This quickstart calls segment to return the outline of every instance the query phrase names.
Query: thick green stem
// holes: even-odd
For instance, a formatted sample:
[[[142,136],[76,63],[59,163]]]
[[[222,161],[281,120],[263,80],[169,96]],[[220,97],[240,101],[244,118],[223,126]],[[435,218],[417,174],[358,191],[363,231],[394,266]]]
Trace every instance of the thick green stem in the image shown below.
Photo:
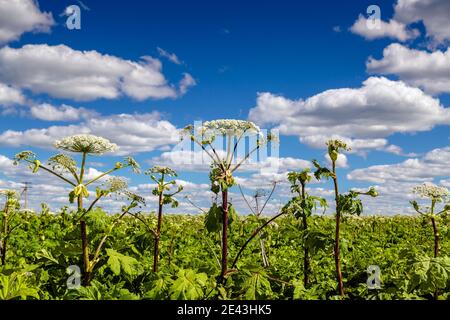
[[[2,266],[4,266],[6,263],[6,251],[7,239],[5,238],[1,241],[0,245],[1,261]]]
[[[228,169],[231,164],[231,158],[232,160],[231,151],[231,141],[233,138],[233,136],[231,135],[226,135],[227,143],[227,154],[225,164],[226,168]]]
[[[159,243],[161,234],[162,218],[163,200],[163,196],[162,191],[159,195],[158,219],[156,234],[154,244],[154,251],[153,268],[153,272],[157,272],[158,268],[159,252]]]
[[[86,153],[83,153],[82,158],[81,168],[80,169],[79,184],[82,184],[83,182],[84,174],[85,170],[86,158]],[[83,196],[80,194],[77,198],[77,202],[78,210],[80,213],[83,208]]]
[[[431,209],[431,219],[433,228],[434,240],[434,256],[435,258],[438,256],[439,252],[439,235],[437,227],[437,224],[434,215],[436,201],[434,200],[432,200]]]
[[[438,257],[439,251],[439,235],[437,227],[437,225],[436,221],[434,217],[431,218],[433,228],[434,238],[434,256],[435,258]]]
[[[222,283],[224,280],[228,270],[227,267],[228,243],[228,190],[222,190],[222,227],[223,225],[222,232],[222,250],[221,273],[219,279],[219,283]]]
[[[341,269],[340,250],[340,225],[341,215],[339,203],[339,195],[338,182],[336,172],[336,162],[334,161],[332,162],[333,178],[335,194],[336,211],[335,224],[335,238],[334,253],[335,261],[336,279],[337,277],[339,295],[342,297],[344,296],[344,290],[342,273]]]
[[[89,251],[87,233],[87,228],[86,224],[84,220],[80,220],[80,227],[82,246],[82,256],[84,268],[83,283],[86,286],[90,286],[91,276],[90,268]],[[83,153],[82,157],[82,161],[80,170],[79,183],[82,184],[84,176],[86,160],[86,153]],[[82,212],[83,208],[83,196],[80,194],[77,199],[78,212]]]
[[[304,284],[305,288],[308,285],[309,281],[309,272],[310,266],[309,255],[309,251],[307,246],[305,242],[304,247],[304,259],[303,263],[304,269]],[[308,228],[307,220],[307,217],[304,211],[304,209],[302,213],[303,231],[306,232]],[[301,191],[302,201],[305,201],[306,193],[305,187],[305,183],[301,181]]]
[[[77,204],[78,212],[81,212],[83,208],[83,200],[82,195],[79,195],[77,198]]]
[[[83,285],[85,286],[89,286],[90,284],[91,276],[90,269],[89,250],[88,245],[87,230],[85,221],[81,220],[80,223],[81,236],[82,244],[82,251],[83,257],[82,255],[84,269],[83,280]]]
[[[83,183],[84,174],[85,170],[86,160],[87,154],[84,152],[83,151],[82,157],[82,161],[80,171],[80,175],[79,179],[80,183]]]
[[[6,203],[4,211],[3,224],[3,232],[1,241],[0,245],[1,261],[3,267],[6,263],[7,242],[8,230],[8,206]]]
[[[439,235],[436,221],[434,215],[435,203],[437,203],[433,200],[432,199],[431,212],[431,220],[433,228],[434,240],[434,257],[437,258],[439,254]],[[435,300],[438,300],[439,294],[438,290],[436,290],[433,295]]]

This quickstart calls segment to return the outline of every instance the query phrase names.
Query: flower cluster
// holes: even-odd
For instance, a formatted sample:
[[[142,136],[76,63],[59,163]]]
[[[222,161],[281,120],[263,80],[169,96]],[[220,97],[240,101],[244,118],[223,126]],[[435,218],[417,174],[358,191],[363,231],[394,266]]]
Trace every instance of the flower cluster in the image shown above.
[[[128,188],[128,184],[127,181],[122,178],[118,177],[110,177],[103,185],[108,188],[107,189],[110,193],[114,193],[117,192],[122,191]]]
[[[0,190],[0,195],[4,195],[6,199],[5,207],[6,206],[9,212],[9,210],[19,209],[20,207],[19,200],[19,196],[16,191],[12,190],[6,190],[8,189],[4,190]]]
[[[344,141],[337,139],[330,139],[326,144],[328,147],[328,153],[330,157],[333,162],[337,161],[338,156],[341,149],[346,151],[350,151],[351,149]]]
[[[96,194],[97,198],[99,198],[103,196],[107,196],[112,194],[119,195],[124,195],[127,197],[128,188],[128,184],[127,181],[122,178],[113,176],[104,182],[101,186],[96,188]]]
[[[16,191],[12,190],[4,189],[5,190],[0,190],[0,195],[4,195],[7,198],[18,198],[18,195]]]
[[[88,154],[102,154],[106,152],[112,152],[118,149],[117,145],[104,138],[92,135],[86,134],[81,134],[79,135],[75,135],[64,138],[61,140],[57,140],[54,144],[55,147],[63,150]]]
[[[127,165],[131,167],[134,173],[140,173],[140,166],[137,162],[133,157],[132,157],[129,156],[125,158],[125,163],[126,161]]]
[[[51,157],[48,161],[54,170],[66,170],[66,169],[74,173],[77,168],[75,160],[70,157],[70,156],[63,154],[58,154],[56,155]]]
[[[448,189],[444,187],[440,187],[431,183],[424,183],[413,188],[413,193],[420,195],[422,197],[431,198],[432,200],[441,201],[445,198],[450,195],[450,193]]]
[[[126,190],[125,192],[124,190],[124,195],[131,201],[132,201],[133,206],[139,205],[137,206],[141,207],[143,205],[145,205],[145,200],[143,197],[136,194],[128,190]]]
[[[36,156],[32,151],[26,150],[27,151],[23,151],[15,155],[14,160],[14,165],[19,165],[17,164],[21,161],[31,161],[35,160]]]
[[[257,125],[252,122],[248,121],[241,120],[227,119],[220,119],[216,120],[204,122],[201,128],[201,134],[219,134],[231,136],[241,136],[244,134],[259,134],[261,130]]]
[[[342,140],[338,139],[332,139],[326,142],[326,144],[329,149],[338,151],[341,149],[347,151],[351,151],[351,149],[347,144],[347,143]]]
[[[146,174],[155,173],[163,174],[169,176],[177,176],[177,173],[172,169],[168,167],[162,166],[154,166],[146,172]]]

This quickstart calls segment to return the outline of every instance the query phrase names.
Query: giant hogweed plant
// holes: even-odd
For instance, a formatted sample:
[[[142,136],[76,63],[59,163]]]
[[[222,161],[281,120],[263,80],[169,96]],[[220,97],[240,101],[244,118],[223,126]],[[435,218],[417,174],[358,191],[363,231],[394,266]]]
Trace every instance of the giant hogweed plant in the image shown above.
[[[159,166],[155,166],[145,172],[156,184],[156,187],[152,190],[152,194],[158,197],[158,214],[156,230],[151,229],[149,225],[141,218],[138,217],[141,221],[145,223],[146,227],[150,230],[154,237],[154,247],[153,268],[153,272],[158,272],[159,249],[159,245],[161,236],[161,232],[163,213],[163,205],[171,205],[172,209],[178,207],[178,201],[173,197],[184,189],[182,185],[178,185],[177,190],[171,192],[170,189],[177,184],[176,180],[170,180],[171,177],[177,177],[177,172],[168,167]]]
[[[54,146],[58,149],[74,153],[81,154],[81,164],[79,169],[75,160],[67,154],[61,153],[54,156],[48,159],[48,166],[43,165],[33,152],[29,151],[24,151],[15,155],[15,164],[24,161],[29,163],[33,173],[43,170],[62,180],[72,186],[73,190],[69,194],[69,200],[72,204],[76,199],[79,212],[83,213],[83,198],[88,198],[89,194],[88,187],[105,176],[123,168],[131,167],[135,173],[140,173],[140,168],[136,161],[131,157],[126,157],[124,162],[117,162],[114,167],[91,179],[86,182],[86,163],[88,155],[101,155],[108,152],[113,152],[119,149],[117,145],[104,138],[88,134],[84,135],[74,135],[55,141]]]
[[[317,160],[312,160],[316,170],[314,174],[317,180],[324,179],[328,180],[330,178],[332,179],[334,187],[336,212],[335,215],[335,231],[334,248],[335,270],[339,296],[343,297],[345,295],[341,265],[340,242],[341,219],[344,214],[360,216],[363,210],[363,206],[359,196],[366,195],[376,197],[378,194],[373,186],[366,192],[362,192],[351,190],[345,194],[341,194],[339,190],[338,177],[336,169],[337,160],[342,151],[350,151],[351,149],[343,140],[333,139],[326,143],[328,152],[331,162],[331,168],[324,167],[319,164]]]
[[[119,215],[114,219],[112,223],[107,229],[98,243],[94,245],[90,243],[83,227],[82,230],[82,244],[83,252],[84,274],[83,282],[85,286],[89,286],[93,277],[94,269],[101,259],[100,255],[105,246],[107,240],[110,236],[115,228],[123,219],[127,214],[135,217],[145,203],[145,199],[127,190],[127,184],[123,179],[116,177],[112,177],[102,184],[103,188],[97,188],[96,192],[97,194],[96,200],[107,195],[115,195],[121,198],[127,202],[127,204],[122,206]],[[118,259],[119,254],[112,249],[106,249],[110,259]],[[91,255],[89,250],[92,246],[94,249]],[[138,212],[132,212],[136,207]],[[88,212],[92,211],[92,206]]]
[[[310,251],[316,249],[313,247],[315,235],[308,232],[308,221],[312,214],[317,208],[319,205],[325,211],[328,205],[326,199],[310,195],[306,191],[306,186],[312,179],[312,175],[311,170],[308,168],[302,171],[296,172],[288,172],[288,180],[291,185],[291,192],[296,195],[283,207],[282,211],[294,215],[296,218],[301,220],[301,225],[303,236],[303,284],[305,288],[309,285],[310,263]]]
[[[434,239],[433,258],[429,259],[425,257],[416,257],[412,265],[418,266],[417,270],[423,270],[425,269],[435,271],[442,269],[446,269],[445,266],[450,267],[447,260],[442,261],[438,258],[440,250],[440,237],[438,223],[443,215],[450,213],[450,206],[449,197],[450,193],[447,188],[438,186],[431,183],[424,183],[413,188],[412,192],[422,198],[428,199],[430,202],[430,206],[421,206],[416,200],[410,201],[415,211],[425,218],[430,220],[432,226]],[[413,287],[427,287],[433,290],[433,295],[435,299],[439,299],[439,289],[445,288],[447,282],[441,280],[449,277],[441,277],[438,272],[430,272],[425,278],[434,278],[442,281],[428,281],[425,286],[422,281],[413,281],[425,277],[417,277],[417,273],[413,274],[412,279]],[[441,265],[441,268],[431,268],[433,267],[424,268],[425,265],[431,266],[436,265]],[[439,208],[440,204],[444,204]],[[450,270],[446,270],[445,274]]]
[[[17,213],[20,208],[19,198],[16,192],[11,190],[0,190],[0,195],[3,195],[5,198],[5,203],[3,208],[0,212],[0,218],[1,216],[0,225],[0,250],[1,264],[3,267],[6,263],[6,259],[7,249],[8,240],[12,233],[21,224],[12,225],[13,218]]]
[[[424,183],[413,188],[413,193],[419,195],[420,197],[428,199],[430,202],[430,206],[421,207],[416,200],[410,202],[416,212],[425,217],[430,219],[433,228],[434,242],[434,258],[438,257],[439,251],[439,234],[438,230],[437,221],[441,216],[449,212],[450,212],[450,203],[446,203],[450,193],[446,187],[440,187],[430,183]],[[445,203],[441,210],[437,209],[437,205],[440,203]]]
[[[222,248],[221,271],[218,281],[220,284],[224,280],[228,272],[228,229],[230,220],[236,213],[232,205],[228,199],[228,191],[236,183],[233,175],[247,160],[265,144],[275,139],[271,133],[264,137],[259,127],[252,122],[240,120],[221,119],[206,122],[199,128],[193,125],[189,125],[183,130],[182,137],[187,136],[202,149],[211,160],[211,168],[209,176],[211,184],[211,191],[216,194],[221,193],[222,199],[222,204],[220,207],[215,204],[213,204],[206,217],[206,222],[208,231],[216,231],[222,226]],[[257,136],[256,145],[247,150],[242,158],[238,159],[236,156],[239,144],[248,136]],[[219,135],[224,138],[227,146],[225,155],[222,155],[218,149],[214,146],[214,142]]]
[[[119,186],[118,180],[112,183],[110,188],[103,189],[96,187],[96,197],[86,209],[84,205],[84,198],[88,198],[90,194],[88,188],[102,178],[116,171],[129,167],[136,173],[140,173],[140,168],[137,162],[131,157],[127,157],[124,161],[115,163],[114,167],[106,171],[91,179],[86,179],[86,164],[88,156],[101,155],[108,152],[112,152],[118,149],[117,145],[104,138],[87,134],[80,134],[66,137],[60,140],[55,141],[54,145],[57,149],[81,155],[81,163],[79,168],[74,158],[65,153],[59,153],[49,158],[45,166],[32,151],[23,151],[17,154],[14,159],[14,164],[18,165],[21,161],[27,163],[34,174],[40,170],[44,171],[61,180],[68,184],[73,188],[68,196],[71,203],[77,202],[82,244],[85,283],[88,284],[90,280],[91,271],[89,259],[89,251],[87,237],[87,229],[84,216],[90,212],[99,200],[111,194],[120,190],[124,185]]]

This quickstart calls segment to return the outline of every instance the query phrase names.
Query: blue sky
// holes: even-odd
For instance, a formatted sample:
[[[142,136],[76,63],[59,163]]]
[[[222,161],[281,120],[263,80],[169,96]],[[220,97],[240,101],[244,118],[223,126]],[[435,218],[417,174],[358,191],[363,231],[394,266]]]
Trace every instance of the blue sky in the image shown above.
[[[0,92],[0,153],[3,157],[0,187],[20,188],[18,182],[35,178],[16,167],[11,169],[7,160],[20,150],[31,149],[44,159],[55,152],[48,141],[66,133],[74,134],[80,128],[96,134],[87,120],[103,119],[104,124],[113,123],[119,114],[131,115],[130,127],[137,128],[141,125],[181,128],[194,121],[221,118],[251,119],[264,128],[281,128],[280,157],[292,160],[290,165],[282,166],[279,178],[287,171],[300,169],[306,160],[316,158],[326,164],[322,139],[336,135],[348,140],[355,146],[340,171],[343,188],[376,186],[380,188],[380,199],[367,201],[367,213],[409,213],[410,186],[427,181],[450,186],[449,172],[445,164],[449,155],[449,130],[450,78],[449,23],[440,27],[433,23],[433,17],[450,18],[447,1],[433,0],[428,7],[418,7],[411,1],[376,1],[381,13],[381,27],[375,31],[356,25],[359,15],[367,18],[366,10],[374,1],[262,1],[254,2],[173,1],[166,3],[151,1],[79,1],[21,0],[27,7],[0,0],[0,31],[8,30],[0,35],[0,71],[0,84],[21,94],[23,100],[11,98],[12,92]],[[143,146],[137,141],[150,131],[111,127],[111,131],[101,129],[102,134],[138,159],[144,169],[161,162],[156,159],[175,145],[167,133],[155,145]],[[86,51],[95,51],[99,55],[88,61],[103,63],[106,55],[116,57],[113,76],[103,69],[98,76],[106,78],[115,96],[107,98],[97,91],[86,99],[87,88],[79,88],[77,81],[98,84],[89,71],[77,66],[77,59],[86,55]],[[127,60],[139,65],[142,56],[150,56],[161,68],[145,65],[154,77],[163,77],[165,82],[151,94],[145,91],[147,78],[139,78],[130,90],[115,83],[128,81],[121,68],[128,68]],[[180,168],[180,179],[191,184],[185,191],[197,197],[199,205],[208,207],[207,171]],[[81,6],[81,30],[68,30],[63,12],[73,4]],[[82,107],[88,115],[54,118],[37,114],[42,104],[52,105],[45,113],[57,112],[65,104],[75,113]],[[59,185],[44,198],[38,193],[31,194],[33,206],[37,207],[41,201],[49,201],[54,209],[63,204],[63,198],[51,193],[63,192]],[[269,184],[271,179],[249,172],[242,175],[242,182],[249,194],[264,181]],[[143,184],[150,183],[145,176],[133,176],[123,172],[135,191],[150,193]],[[286,185],[282,181],[270,209],[275,210],[290,196]],[[93,159],[92,167],[101,172],[118,159],[115,155]],[[311,186],[311,192],[329,197],[330,184],[317,183]],[[24,23],[16,25],[5,18],[12,11]],[[50,183],[42,174],[37,178],[35,190]],[[44,62],[47,51],[60,45],[66,47],[53,50],[56,57]],[[65,80],[74,86],[73,93],[65,92],[61,87]],[[190,79],[186,92],[181,92],[181,79]],[[137,116],[143,114],[154,114],[150,121]],[[173,90],[162,98],[157,90]],[[356,124],[362,120],[368,127],[360,129]],[[63,51],[72,53],[73,57],[65,60]],[[270,97],[279,97],[283,102],[268,101]],[[179,210],[193,211],[186,203]],[[379,62],[368,65],[370,56]],[[422,170],[425,174],[417,174],[411,167]],[[266,98],[258,99],[258,94],[266,93]],[[398,107],[399,101],[406,101],[404,107]],[[236,190],[235,199],[243,205]],[[370,77],[374,80],[361,89]],[[328,92],[327,99],[318,99]],[[35,139],[37,131],[43,137]],[[330,124],[323,126],[320,119]],[[357,91],[344,92],[345,88]],[[286,109],[283,104],[293,104]]]

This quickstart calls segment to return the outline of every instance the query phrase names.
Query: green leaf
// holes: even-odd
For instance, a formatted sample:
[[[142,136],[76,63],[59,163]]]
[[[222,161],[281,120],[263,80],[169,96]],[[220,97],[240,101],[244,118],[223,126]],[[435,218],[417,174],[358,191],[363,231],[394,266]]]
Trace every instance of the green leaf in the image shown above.
[[[168,289],[168,280],[162,277],[152,282],[153,286],[151,290],[150,290],[144,294],[144,298],[155,300],[156,299],[162,299],[166,298],[166,292]]]
[[[317,180],[321,180],[321,178],[329,179],[329,178],[333,176],[333,173],[327,168],[320,166],[320,165],[317,160],[312,160],[313,163],[316,168],[316,172],[315,170],[314,175],[315,176]]]
[[[205,226],[208,232],[212,233],[217,232],[221,230],[222,220],[222,209],[214,203],[211,207],[209,211],[207,213],[205,219]]]
[[[214,203],[206,214],[205,219],[205,226],[208,232],[212,233],[220,231],[222,228],[222,223],[223,215],[222,206],[218,206]],[[232,204],[228,204],[228,221],[229,225],[238,220],[238,214]]]
[[[173,300],[197,300],[204,297],[204,291],[203,289],[206,285],[208,277],[205,273],[197,273],[191,269],[181,269],[177,274],[177,279],[173,283],[170,289],[170,298]]]
[[[40,252],[36,253],[36,257],[39,259],[43,258],[48,260],[58,265],[60,264],[58,260],[52,256],[52,255],[48,250],[44,248],[45,249],[41,249]]]
[[[360,199],[358,199],[358,193],[351,191],[349,193],[345,194],[340,194],[339,196],[338,209],[339,207],[341,213],[345,214],[354,215],[360,216],[363,211],[363,207],[362,203]]]
[[[115,275],[120,275],[122,272],[128,275],[137,275],[139,272],[139,263],[136,259],[132,257],[126,256],[112,249],[106,249],[107,254],[109,257],[107,264],[111,270]]]
[[[271,288],[270,283],[265,272],[252,272],[248,278],[245,281],[243,285],[243,289],[245,293],[245,299],[249,300],[253,300],[262,299],[269,297],[273,293]]]
[[[418,290],[423,293],[433,293],[437,290],[445,289],[450,278],[450,257],[443,257],[431,258],[424,255],[417,255],[410,260],[410,268],[408,272],[408,278],[410,278],[409,291]]]
[[[321,231],[313,231],[307,230],[304,236],[305,245],[311,253],[312,254],[314,254],[320,250],[323,250],[329,246],[333,241],[328,234]]]
[[[34,287],[30,284],[29,277],[24,273],[13,272],[12,274],[8,275],[4,275],[0,274],[0,300],[7,300],[19,298],[24,299],[31,297],[39,299],[38,289]]]
[[[120,267],[120,262],[119,258],[115,255],[110,255],[110,256],[108,260],[108,265],[113,273],[116,275],[119,275],[120,273],[121,268]],[[110,254],[110,252],[107,253]]]

